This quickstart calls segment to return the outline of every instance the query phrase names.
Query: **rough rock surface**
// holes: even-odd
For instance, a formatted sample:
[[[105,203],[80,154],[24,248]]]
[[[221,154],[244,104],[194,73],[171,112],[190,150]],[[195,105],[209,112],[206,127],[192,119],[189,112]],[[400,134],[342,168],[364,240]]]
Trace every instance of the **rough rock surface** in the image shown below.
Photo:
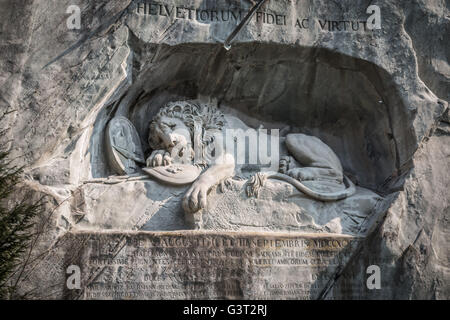
[[[360,243],[358,251],[326,286],[326,290],[312,298],[423,298],[450,299],[450,280],[448,250],[449,224],[450,153],[448,108],[450,68],[449,63],[449,6],[445,0],[386,1],[352,0],[341,1],[269,0],[262,10],[285,15],[287,22],[285,26],[253,21],[240,33],[230,51],[224,50],[222,43],[237,24],[201,19],[176,18],[177,10],[154,16],[137,13],[136,1],[126,0],[74,1],[0,0],[0,110],[12,110],[0,125],[8,129],[5,141],[15,162],[26,167],[26,181],[17,195],[35,199],[45,195],[48,209],[38,225],[42,235],[35,241],[30,261],[45,259],[48,250],[63,243],[66,232],[75,228],[90,229],[89,221],[100,220],[108,214],[85,214],[86,206],[96,207],[95,200],[107,186],[94,188],[83,181],[113,175],[104,158],[103,130],[113,114],[127,116],[137,128],[147,153],[148,121],[163,103],[171,100],[204,97],[215,98],[223,107],[236,111],[249,126],[257,127],[260,122],[289,124],[292,130],[318,136],[335,150],[342,162],[345,171],[359,186],[388,197],[392,203],[366,241]],[[320,25],[326,20],[360,21],[367,19],[366,9],[371,3],[381,7],[381,30],[364,30],[361,23],[357,31],[331,30]],[[161,0],[161,3],[189,8],[203,8],[207,13],[218,8],[248,10],[251,4],[247,1]],[[183,227],[182,217],[171,219],[176,209],[165,206],[164,198],[183,196],[184,188],[166,193],[152,194],[154,203],[169,214],[160,216],[153,226],[166,225],[169,231]],[[62,297],[43,292],[31,294],[40,283],[32,265],[27,277],[19,281],[20,292],[34,298]],[[367,265],[381,265],[382,290],[370,290],[359,284],[365,282]],[[68,30],[66,9],[73,4],[79,5],[82,12],[81,29]],[[120,218],[130,220],[130,228],[149,222],[140,219],[145,210],[138,205],[132,215]],[[147,196],[146,183],[131,183],[138,191],[128,200],[137,203]],[[299,28],[296,24],[297,18],[309,18],[309,28]],[[126,214],[128,199],[124,199],[116,212]],[[111,192],[102,196],[109,202],[118,201]],[[104,219],[99,224],[110,229],[112,224]],[[120,189],[128,188],[128,184],[113,187]],[[148,223],[148,230],[156,230]]]

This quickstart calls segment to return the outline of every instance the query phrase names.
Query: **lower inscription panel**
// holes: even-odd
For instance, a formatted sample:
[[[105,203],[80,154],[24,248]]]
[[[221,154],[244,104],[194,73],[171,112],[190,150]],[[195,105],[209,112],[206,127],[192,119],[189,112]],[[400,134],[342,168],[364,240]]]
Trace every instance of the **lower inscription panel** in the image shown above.
[[[85,232],[67,234],[64,243],[65,249],[57,251],[64,252],[65,269],[70,265],[79,266],[81,274],[80,289],[70,290],[64,287],[64,297],[70,299],[316,299],[325,295],[328,285],[343,268],[361,239],[349,236],[246,233],[184,231],[183,232],[91,233]]]

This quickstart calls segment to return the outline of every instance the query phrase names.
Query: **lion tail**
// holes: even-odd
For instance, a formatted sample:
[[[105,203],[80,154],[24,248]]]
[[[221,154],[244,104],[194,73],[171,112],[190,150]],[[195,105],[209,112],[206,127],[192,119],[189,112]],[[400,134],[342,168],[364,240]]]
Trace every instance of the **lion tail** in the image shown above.
[[[346,189],[341,191],[328,193],[324,192],[318,192],[313,190],[309,188],[299,181],[287,175],[281,173],[275,172],[268,172],[264,173],[257,173],[249,179],[246,189],[248,197],[258,197],[260,190],[264,185],[267,179],[271,178],[284,181],[289,183],[297,189],[313,199],[321,201],[335,201],[344,199],[353,195],[356,191],[355,185],[353,183],[348,177],[344,176],[344,184],[346,185]]]

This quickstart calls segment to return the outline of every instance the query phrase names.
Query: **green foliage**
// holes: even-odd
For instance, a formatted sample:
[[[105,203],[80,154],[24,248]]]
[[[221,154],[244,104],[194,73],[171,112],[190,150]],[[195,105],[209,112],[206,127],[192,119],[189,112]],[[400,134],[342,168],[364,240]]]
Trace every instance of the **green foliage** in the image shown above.
[[[30,204],[24,199],[18,203],[8,203],[8,199],[11,199],[11,195],[16,191],[22,175],[22,169],[11,165],[7,160],[8,152],[0,152],[0,299],[7,299],[12,292],[13,287],[8,284],[8,280],[21,263],[21,258],[23,254],[29,247],[34,225],[33,218],[41,211],[41,203]]]

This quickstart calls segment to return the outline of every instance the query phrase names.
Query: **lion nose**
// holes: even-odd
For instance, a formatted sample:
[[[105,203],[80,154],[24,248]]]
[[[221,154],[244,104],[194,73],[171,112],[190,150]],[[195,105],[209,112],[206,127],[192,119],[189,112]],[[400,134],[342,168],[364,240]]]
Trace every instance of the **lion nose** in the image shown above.
[[[172,147],[176,145],[177,140],[175,136],[171,134],[169,136],[169,146]]]
[[[177,141],[176,137],[175,137],[171,134],[170,133],[167,137],[166,144],[167,142],[167,147],[173,147],[175,146]]]

